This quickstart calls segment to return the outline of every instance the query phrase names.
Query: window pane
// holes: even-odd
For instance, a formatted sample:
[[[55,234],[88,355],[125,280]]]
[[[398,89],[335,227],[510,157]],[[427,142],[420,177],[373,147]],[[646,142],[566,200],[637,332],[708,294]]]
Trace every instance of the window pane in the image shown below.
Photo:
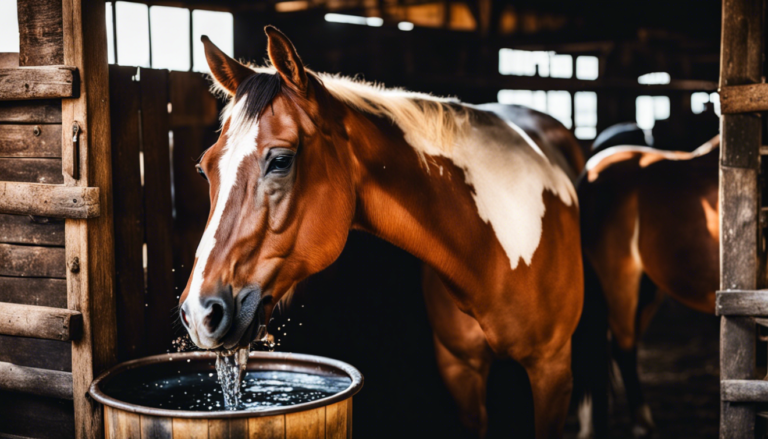
[[[655,125],[654,108],[654,101],[652,96],[638,96],[636,100],[636,122],[641,129],[651,129]]]
[[[498,102],[504,104],[514,104],[527,106],[531,106],[533,99],[532,92],[529,90],[500,90],[497,96]]]
[[[638,84],[669,84],[671,79],[670,75],[666,72],[654,72],[641,75],[638,79]]]
[[[574,122],[576,127],[595,127],[597,124],[597,94],[594,92],[577,92],[574,96],[574,103],[575,111]]]
[[[151,41],[152,53],[152,68],[188,71],[190,69],[189,10],[184,8],[157,6],[151,6],[150,11]]]
[[[710,102],[713,103],[714,108],[716,115],[720,116],[721,115],[719,94],[716,92],[714,92],[710,94]]]
[[[576,58],[576,75],[577,79],[586,80],[594,80],[598,78],[599,72],[599,59],[594,56],[580,56]]]
[[[19,34],[17,12],[17,4],[16,0],[0,0],[0,52],[7,52],[18,53],[20,49],[19,42]]]
[[[115,10],[117,25],[117,52],[119,65],[131,66],[150,67],[149,42],[148,6],[142,4],[118,1],[115,6]]]
[[[534,76],[536,73],[536,61],[534,58],[533,52],[521,50],[509,49],[500,49],[499,54],[499,72],[502,74],[522,76]]]
[[[542,51],[536,51],[530,53],[534,64],[540,77],[550,77],[550,66],[549,53]]]
[[[547,91],[547,112],[553,117],[561,122],[566,127],[570,129],[572,127],[571,94],[567,91]]]
[[[576,127],[574,133],[575,137],[578,139],[585,140],[594,139],[596,136],[596,127]]]
[[[113,2],[106,2],[106,9],[105,13],[108,50],[108,64],[115,64],[114,42],[113,15]]]
[[[216,46],[229,56],[233,56],[234,49],[233,34],[233,17],[231,13],[199,10],[192,11],[194,56],[193,70],[200,72],[210,72],[205,58],[204,49],[200,39],[201,35],[207,35]]]
[[[699,114],[705,111],[706,107],[706,103],[710,101],[709,93],[705,92],[696,92],[691,94],[691,109],[694,114]]]
[[[571,78],[573,75],[573,59],[571,55],[558,55],[551,51],[550,58],[550,76],[554,78]]]
[[[664,120],[669,118],[670,114],[670,102],[669,97],[665,96],[653,96],[654,112],[654,116],[655,120]]]

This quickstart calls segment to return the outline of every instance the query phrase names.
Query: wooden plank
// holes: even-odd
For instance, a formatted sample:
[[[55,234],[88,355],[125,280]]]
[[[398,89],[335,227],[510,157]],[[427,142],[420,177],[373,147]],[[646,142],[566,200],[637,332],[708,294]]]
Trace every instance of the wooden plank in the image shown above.
[[[195,419],[173,418],[173,436],[175,437],[191,439],[208,439],[208,420],[204,419]]]
[[[63,184],[62,165],[61,159],[31,158],[18,158],[12,159],[4,158],[0,158],[0,181],[26,183],[51,184]]]
[[[4,52],[0,54],[0,68],[15,68],[19,67],[19,54],[14,52]]]
[[[754,403],[757,402],[768,402],[768,381],[760,380],[721,380],[721,394],[724,401],[743,403],[748,402]]]
[[[144,241],[144,215],[143,192],[140,167],[140,123],[139,119],[140,99],[139,84],[132,79],[136,71],[134,67],[114,66],[110,66],[111,132],[113,151],[113,197],[120,200],[114,207],[115,253],[121,256],[115,260],[116,277],[118,281],[115,288],[118,332],[118,344],[117,355],[120,362],[146,355],[145,318],[145,280],[142,257],[142,248]]]
[[[294,413],[289,413],[285,415],[285,435],[286,439],[313,439],[325,437],[325,407],[318,407],[320,408]]]
[[[65,341],[79,338],[82,326],[82,316],[79,312],[66,309],[6,303],[0,303],[0,334],[5,335]]]
[[[716,299],[716,311],[717,315],[726,316],[768,316],[768,290],[745,291],[741,290],[731,290],[724,292],[718,291]]]
[[[19,100],[65,98],[75,97],[78,93],[77,82],[77,69],[70,66],[53,66],[49,67],[22,67],[13,69],[0,69],[0,100]]]
[[[12,124],[0,124],[0,157],[56,158],[61,158],[61,125],[57,124],[24,125]]]
[[[37,101],[0,101],[0,122],[16,123],[61,124],[61,100],[39,100]]]
[[[724,87],[720,91],[721,114],[728,114],[768,111],[768,84],[762,83],[758,84],[753,84]]]
[[[66,279],[40,278],[6,277],[0,276],[0,302],[4,302],[21,304],[62,308],[67,308],[66,295]]]
[[[26,215],[10,215],[0,214],[0,242],[5,243],[10,243],[34,245],[64,246],[64,225],[63,221],[51,218],[41,217],[37,217]]]
[[[68,272],[68,307],[83,313],[83,337],[72,344],[74,398],[76,435],[78,439],[100,439],[104,436],[102,407],[87,396],[88,388],[95,377],[116,362],[117,337],[114,288],[115,283],[113,205],[108,73],[105,4],[104,0],[63,0],[64,63],[75,66],[84,74],[78,99],[64,99],[62,103],[62,127],[71,127],[76,121],[82,129],[77,146],[77,155],[71,140],[71,133],[63,129],[62,152],[64,158],[63,169],[79,169],[77,176],[65,176],[65,185],[81,188],[95,187],[100,189],[100,201],[104,208],[102,215],[95,219],[83,220],[66,220],[66,241],[67,261],[79,260],[81,269],[78,273]],[[75,167],[71,162],[76,155],[80,161]]]
[[[0,244],[0,276],[29,277],[66,278],[66,273],[65,252],[63,248],[54,247],[29,246],[6,244]]]
[[[147,248],[147,291],[146,298],[145,333],[154,335],[147,339],[147,354],[160,354],[166,351],[174,338],[172,310],[178,305],[177,294],[168,294],[174,291],[173,227],[168,112],[168,70],[142,69],[140,83],[141,91],[141,135],[144,160],[144,186],[145,240]]]
[[[172,128],[189,127],[200,127],[218,123],[218,110],[216,98],[209,91],[210,86],[206,77],[202,74],[194,72],[171,71],[169,76],[171,109],[169,123]]]
[[[173,439],[173,423],[171,418],[167,418],[141,415],[141,439]]]
[[[22,215],[33,215],[60,218],[96,218],[101,214],[99,199],[101,190],[97,187],[67,187],[42,184],[24,183],[0,182],[0,213]]]
[[[208,419],[208,439],[243,439],[248,437],[248,419],[244,418],[238,419]]]
[[[38,368],[71,372],[71,347],[69,342],[8,336],[0,335],[0,361],[6,362],[18,365]]]
[[[248,418],[249,439],[276,438],[281,438],[285,437],[285,415],[253,418]]]
[[[24,438],[48,438],[65,439],[74,438],[74,431],[73,406],[72,401],[14,393],[0,392],[0,437],[9,434]]]
[[[21,366],[5,362],[0,362],[0,391],[16,392],[60,399],[72,400],[73,396],[72,391],[72,376],[70,372],[55,371],[29,367]]]
[[[19,30],[19,62],[21,66],[59,65],[64,63],[63,48],[62,5],[61,0],[18,0],[17,7]]]
[[[109,428],[106,433],[107,438],[121,439],[126,438],[141,438],[141,416],[138,414],[132,413],[108,407],[105,416],[109,419],[108,424]]]
[[[349,400],[345,400],[334,404],[326,406],[326,426],[325,439],[347,439],[347,418],[348,410],[347,405]]]

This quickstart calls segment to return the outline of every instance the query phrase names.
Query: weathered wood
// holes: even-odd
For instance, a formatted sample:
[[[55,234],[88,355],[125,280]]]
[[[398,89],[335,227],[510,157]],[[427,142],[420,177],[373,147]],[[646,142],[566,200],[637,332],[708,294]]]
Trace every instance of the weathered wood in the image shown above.
[[[102,407],[87,397],[88,388],[95,377],[116,362],[116,347],[117,343],[114,288],[115,284],[113,206],[108,74],[105,4],[104,0],[63,0],[64,64],[76,66],[84,75],[78,99],[63,99],[62,104],[62,127],[71,127],[77,121],[83,133],[78,138],[78,167],[65,162],[75,157],[70,133],[63,130],[62,153],[64,169],[75,168],[79,170],[77,179],[65,175],[65,184],[83,189],[89,186],[99,188],[102,213],[98,218],[86,220],[66,220],[66,243],[67,261],[80,260],[80,272],[68,271],[68,307],[83,313],[83,337],[72,344],[74,401],[76,433],[78,439],[100,439],[104,437]]]
[[[320,407],[316,409],[293,413],[289,413],[285,415],[285,435],[286,439],[313,439],[325,437],[325,407]]]
[[[101,190],[97,187],[69,187],[41,184],[0,182],[0,213],[22,215],[32,215],[59,218],[96,218],[101,214],[99,199]]]
[[[61,158],[61,125],[55,124],[24,125],[8,124],[0,124],[0,157],[56,158]]]
[[[147,354],[163,354],[169,347],[174,337],[173,328],[173,316],[171,312],[178,303],[174,288],[173,226],[170,153],[169,148],[169,130],[167,106],[168,102],[168,71],[146,69],[142,71],[140,82],[141,92],[141,136],[144,161],[144,188],[145,236],[147,249],[146,324],[145,332],[153,334],[147,341]]]
[[[65,341],[79,338],[82,325],[82,316],[79,312],[66,309],[36,306],[5,303],[0,303],[0,334],[6,335]]]
[[[77,69],[70,66],[53,66],[49,67],[22,67],[13,69],[0,69],[0,100],[19,100],[65,98],[75,97],[78,93],[77,80]]]
[[[64,63],[63,49],[62,4],[61,0],[19,0],[17,5],[20,43],[19,62],[21,66],[59,65]]]
[[[106,409],[105,416],[108,420],[107,422],[106,437],[115,439],[130,438],[141,438],[141,415],[107,407]]]
[[[716,314],[723,316],[768,316],[768,290],[745,291],[741,290],[730,290],[723,292],[718,292],[716,300]]]
[[[143,191],[140,166],[140,122],[139,118],[140,100],[139,83],[132,79],[136,71],[135,67],[110,66],[111,130],[113,150],[113,197],[121,201],[114,206],[115,253],[120,256],[115,262],[117,281],[115,288],[118,334],[118,344],[117,355],[120,362],[146,355],[145,318],[145,280],[142,256],[142,246],[144,242],[144,214]]]
[[[248,437],[248,420],[244,418],[240,419],[208,419],[208,439],[243,439]]]
[[[66,279],[10,277],[0,276],[0,302],[5,302],[29,305],[44,306],[59,308],[66,308],[67,304],[66,299]]]
[[[67,341],[50,340],[8,336],[0,335],[0,361],[6,362],[18,365],[53,370],[57,370],[71,372],[71,343]],[[40,355],[43,351],[46,355]]]
[[[33,277],[43,277],[64,279],[66,276],[66,271],[65,252],[63,248],[57,247],[28,246],[22,245],[0,244],[0,276]]]
[[[141,439],[173,439],[173,427],[171,418],[166,418],[141,415]]]
[[[282,438],[285,434],[285,415],[277,415],[268,417],[250,418],[248,419],[249,439],[276,438]]]
[[[216,98],[209,91],[210,84],[204,75],[194,72],[171,71],[169,75],[171,111],[169,121],[170,127],[174,128],[187,127],[198,127],[216,124],[218,120],[218,110]]]
[[[348,410],[347,405],[350,400],[346,400],[327,406],[326,407],[326,428],[325,439],[347,439],[347,418]]]
[[[0,214],[0,243],[9,243],[54,246],[64,246],[65,241],[64,232],[64,225],[63,221],[51,218],[39,217],[35,217],[27,215],[10,215]]]
[[[0,392],[0,437],[10,434],[17,436],[12,439],[23,438],[47,438],[68,439],[74,437],[74,431],[73,406],[72,401],[60,399],[50,398],[7,392]]]
[[[40,100],[38,101],[0,101],[0,122],[16,123],[61,124],[61,100]]]
[[[725,380],[721,381],[721,394],[724,401],[745,403],[743,402],[768,402],[768,381],[760,380],[737,380]]]
[[[753,84],[724,87],[720,90],[720,101],[722,114],[729,114],[768,111],[768,84],[761,83],[759,84]]]
[[[21,366],[5,362],[0,362],[0,391],[18,392],[40,396],[62,399],[72,400],[73,396],[72,391],[72,376],[70,372],[55,371]]]
[[[208,420],[204,419],[193,419],[173,418],[173,432],[174,438],[203,439],[208,439]]]
[[[0,54],[0,69],[5,68],[19,68],[19,54],[14,52],[4,52]]]
[[[55,184],[59,184],[63,183],[62,166],[62,161],[59,159],[35,158],[16,158],[12,159],[4,158],[0,158],[0,181],[24,183]]]

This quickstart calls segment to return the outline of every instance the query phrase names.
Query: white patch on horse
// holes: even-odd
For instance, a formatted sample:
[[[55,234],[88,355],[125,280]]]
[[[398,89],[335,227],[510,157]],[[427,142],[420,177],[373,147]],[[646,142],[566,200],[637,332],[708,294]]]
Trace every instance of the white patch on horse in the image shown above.
[[[258,121],[254,122],[250,127],[243,127],[233,124],[246,120],[242,115],[246,100],[246,96],[242,96],[231,110],[230,130],[237,135],[228,135],[227,142],[224,148],[224,152],[218,164],[219,180],[219,188],[214,211],[202,237],[196,252],[197,259],[187,300],[190,304],[190,315],[202,315],[202,310],[194,311],[197,307],[201,306],[199,298],[209,257],[216,244],[216,235],[231,192],[236,185],[239,168],[245,157],[249,156],[257,151],[255,139],[258,133]]]
[[[593,407],[591,394],[585,394],[578,405],[578,418],[580,427],[577,436],[578,439],[588,439],[594,437],[594,428],[592,418]]]

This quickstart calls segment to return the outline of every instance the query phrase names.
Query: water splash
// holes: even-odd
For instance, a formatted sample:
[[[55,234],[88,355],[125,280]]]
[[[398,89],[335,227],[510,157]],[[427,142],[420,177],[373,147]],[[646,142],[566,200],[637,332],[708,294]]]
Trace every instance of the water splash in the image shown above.
[[[227,350],[217,351],[215,365],[224,398],[225,406],[228,410],[237,410],[240,404],[242,379],[248,362],[249,346]]]

